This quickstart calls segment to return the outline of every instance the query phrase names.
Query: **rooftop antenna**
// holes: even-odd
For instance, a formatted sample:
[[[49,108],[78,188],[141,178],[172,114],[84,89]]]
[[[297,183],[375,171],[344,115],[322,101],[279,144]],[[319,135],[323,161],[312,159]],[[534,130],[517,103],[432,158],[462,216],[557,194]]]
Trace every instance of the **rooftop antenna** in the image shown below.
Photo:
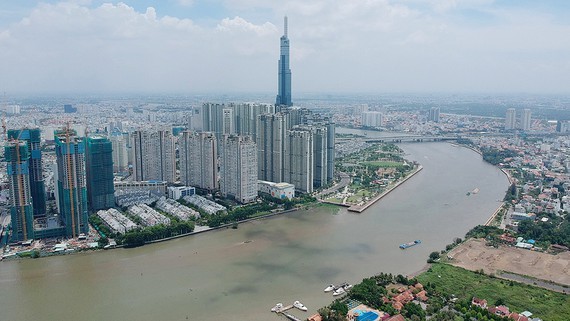
[[[284,16],[284,36],[287,37],[288,35],[288,20],[287,16]]]

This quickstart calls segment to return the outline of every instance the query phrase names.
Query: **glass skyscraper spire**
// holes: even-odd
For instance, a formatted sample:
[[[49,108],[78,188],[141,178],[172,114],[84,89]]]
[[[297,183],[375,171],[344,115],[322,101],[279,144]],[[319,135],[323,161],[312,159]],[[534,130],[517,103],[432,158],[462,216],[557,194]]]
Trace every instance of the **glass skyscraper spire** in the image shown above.
[[[278,64],[278,94],[276,100],[276,105],[292,106],[291,95],[291,72],[289,64],[289,41],[287,33],[288,28],[287,23],[287,18],[285,15],[284,20],[284,35],[280,39],[280,58]]]

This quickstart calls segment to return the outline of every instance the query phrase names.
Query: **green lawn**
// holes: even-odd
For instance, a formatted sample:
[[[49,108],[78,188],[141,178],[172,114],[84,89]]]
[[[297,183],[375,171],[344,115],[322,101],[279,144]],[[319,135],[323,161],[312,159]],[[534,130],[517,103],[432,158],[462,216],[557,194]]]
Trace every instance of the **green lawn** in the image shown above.
[[[404,165],[402,163],[387,161],[367,161],[360,164],[365,165],[367,165],[376,166],[384,168],[387,168],[400,167]]]
[[[475,296],[487,300],[491,306],[498,298],[503,298],[506,304],[512,311],[520,313],[527,310],[533,313],[534,317],[538,317],[544,320],[557,321],[565,321],[569,320],[570,312],[570,296],[540,288],[514,282],[514,283],[485,275],[481,275],[464,269],[445,264],[434,264],[428,271],[422,274],[417,277],[420,282],[424,284],[430,282],[443,292],[456,295],[460,299],[468,298]]]

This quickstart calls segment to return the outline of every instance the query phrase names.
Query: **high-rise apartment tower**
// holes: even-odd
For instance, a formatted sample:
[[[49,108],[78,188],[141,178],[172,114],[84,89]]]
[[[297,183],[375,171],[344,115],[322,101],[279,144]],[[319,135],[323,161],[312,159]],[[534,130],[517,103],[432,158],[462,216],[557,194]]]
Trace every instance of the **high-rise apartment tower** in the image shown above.
[[[184,131],[179,142],[181,183],[187,186],[193,186],[207,190],[214,190],[218,189],[217,156],[217,142],[215,134],[211,132],[198,132]]]
[[[521,118],[521,124],[520,128],[523,130],[530,130],[531,126],[531,110],[529,109],[523,109],[523,112]]]
[[[506,110],[505,129],[507,130],[511,130],[516,128],[516,111],[514,108],[510,108]]]
[[[248,203],[254,201],[257,197],[257,150],[255,142],[248,136],[224,135],[222,140],[220,170],[220,191],[224,197],[232,197],[237,201],[241,203]]]
[[[134,133],[133,149],[134,159],[134,176],[136,181],[158,180],[170,182],[175,182],[176,176],[175,138],[169,131],[159,130],[139,130]]]

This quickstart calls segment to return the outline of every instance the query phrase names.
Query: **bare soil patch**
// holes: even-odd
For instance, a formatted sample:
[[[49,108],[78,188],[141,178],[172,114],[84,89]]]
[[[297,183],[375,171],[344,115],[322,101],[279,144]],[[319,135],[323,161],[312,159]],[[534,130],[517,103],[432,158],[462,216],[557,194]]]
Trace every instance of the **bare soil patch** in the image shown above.
[[[470,270],[475,271],[483,269],[488,274],[503,271],[524,275],[565,285],[570,285],[570,252],[566,252],[555,255],[507,246],[501,246],[497,248],[486,246],[484,240],[480,239],[470,239],[448,253],[451,258],[450,264]]]

